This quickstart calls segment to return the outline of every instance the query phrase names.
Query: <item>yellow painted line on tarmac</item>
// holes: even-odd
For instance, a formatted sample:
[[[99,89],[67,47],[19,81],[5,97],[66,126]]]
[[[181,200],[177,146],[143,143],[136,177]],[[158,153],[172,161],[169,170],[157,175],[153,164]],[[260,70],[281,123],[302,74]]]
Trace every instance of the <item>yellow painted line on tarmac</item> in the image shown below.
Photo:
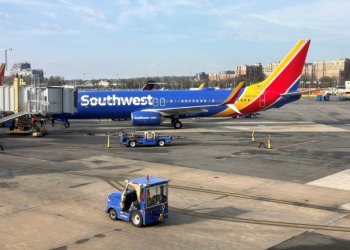
[[[296,206],[315,209],[330,211],[342,213],[350,213],[350,210],[333,207],[329,207],[325,206],[298,202],[292,201],[283,200],[270,198],[260,196],[256,196],[238,193],[213,190],[200,188],[172,185],[172,184],[168,186],[171,188],[184,190],[198,192],[213,194],[224,196],[229,196],[238,198],[255,200],[260,201],[276,203],[280,204]]]
[[[107,183],[111,184],[110,185],[114,187],[120,191],[124,190],[124,186],[120,183],[114,180],[109,179],[108,181],[107,179]]]
[[[273,150],[279,149],[292,147],[301,145],[311,143],[319,142],[319,140],[313,140],[309,141],[303,142],[287,145],[279,147],[274,148],[270,149]]]
[[[207,213],[196,212],[186,209],[182,209],[173,207],[169,207],[170,211],[198,217],[220,220],[236,222],[245,223],[264,225],[271,226],[288,227],[292,228],[307,229],[320,230],[335,231],[350,232],[350,227],[327,226],[325,225],[306,224],[300,223],[294,223],[275,221],[263,220],[249,219],[234,217],[230,217],[215,215]],[[124,186],[117,181],[110,179],[106,181],[112,186],[119,190],[123,190]],[[219,193],[224,193],[222,192],[216,192]]]
[[[286,227],[304,229],[324,230],[331,231],[335,231],[350,232],[350,227],[327,226],[325,225],[306,224],[300,223],[294,223],[275,221],[264,220],[248,219],[241,218],[235,217],[229,217],[214,215],[213,214],[197,212],[186,209],[182,209],[173,207],[169,207],[170,211],[176,212],[188,215],[205,218],[228,221],[244,223],[257,224],[262,225],[273,226]]]

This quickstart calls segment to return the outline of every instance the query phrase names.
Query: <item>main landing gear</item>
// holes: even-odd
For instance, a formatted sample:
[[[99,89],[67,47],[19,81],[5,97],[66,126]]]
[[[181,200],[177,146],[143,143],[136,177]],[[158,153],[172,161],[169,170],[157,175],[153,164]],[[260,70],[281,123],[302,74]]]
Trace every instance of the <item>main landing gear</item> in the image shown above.
[[[180,119],[172,119],[171,122],[172,126],[176,129],[178,129],[182,128],[182,123],[178,120]]]

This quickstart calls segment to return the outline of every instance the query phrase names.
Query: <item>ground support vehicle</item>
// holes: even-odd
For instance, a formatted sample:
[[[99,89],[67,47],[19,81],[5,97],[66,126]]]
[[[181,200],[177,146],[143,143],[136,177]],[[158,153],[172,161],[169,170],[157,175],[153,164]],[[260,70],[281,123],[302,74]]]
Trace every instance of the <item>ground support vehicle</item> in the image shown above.
[[[126,181],[127,184],[123,190],[113,193],[107,196],[107,202],[105,212],[109,214],[110,219],[114,220],[118,219],[131,222],[134,226],[139,227],[161,221],[168,217],[168,184],[169,180],[151,176],[144,176]]]
[[[131,134],[122,134],[120,137],[119,143],[130,147],[143,146],[155,146],[157,145],[161,147],[171,143],[173,139],[171,136],[158,136],[153,132],[144,132],[144,134],[143,135]]]
[[[11,125],[9,130],[9,134],[15,135],[19,135],[32,134],[32,136],[37,137],[41,137],[47,134],[47,129],[42,127],[40,127],[35,123],[33,123],[24,118],[16,118],[16,119],[12,121],[12,125]]]

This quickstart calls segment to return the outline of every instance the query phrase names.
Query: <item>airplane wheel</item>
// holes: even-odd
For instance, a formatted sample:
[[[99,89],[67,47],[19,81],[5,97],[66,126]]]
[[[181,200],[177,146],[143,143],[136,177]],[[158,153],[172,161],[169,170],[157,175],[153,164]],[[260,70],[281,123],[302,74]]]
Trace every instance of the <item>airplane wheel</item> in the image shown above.
[[[175,120],[173,124],[174,128],[177,129],[181,129],[182,128],[182,124],[179,120]]]
[[[115,208],[114,210],[113,208],[109,210],[109,216],[111,220],[117,220],[117,211],[116,213]]]
[[[129,144],[130,147],[136,147],[136,142],[134,141],[130,141]]]
[[[137,211],[133,211],[131,214],[131,221],[133,225],[137,227],[141,227],[143,223],[142,218],[142,214],[141,216],[140,212]]]
[[[158,146],[163,147],[165,145],[165,141],[164,140],[160,140],[159,142],[158,140]]]
[[[67,128],[71,127],[70,126],[70,123],[68,121],[64,123],[64,127]]]

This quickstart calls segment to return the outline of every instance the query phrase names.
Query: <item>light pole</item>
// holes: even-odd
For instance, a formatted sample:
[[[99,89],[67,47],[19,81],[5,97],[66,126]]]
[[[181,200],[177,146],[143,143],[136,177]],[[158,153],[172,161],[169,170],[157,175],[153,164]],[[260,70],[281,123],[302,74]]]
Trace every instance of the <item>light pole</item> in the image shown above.
[[[4,48],[0,50],[4,50],[5,54],[5,68],[7,72],[7,51],[12,51],[12,48]]]

